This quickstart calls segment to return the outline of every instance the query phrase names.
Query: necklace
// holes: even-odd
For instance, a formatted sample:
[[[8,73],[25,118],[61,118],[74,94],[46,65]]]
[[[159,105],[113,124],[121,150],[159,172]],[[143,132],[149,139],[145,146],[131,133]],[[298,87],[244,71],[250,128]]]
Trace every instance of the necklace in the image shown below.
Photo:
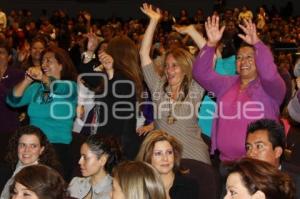
[[[171,125],[175,123],[176,119],[173,115],[173,100],[172,102],[171,98],[169,98],[169,114],[167,119],[167,123]]]
[[[176,121],[176,119],[173,115],[174,111],[173,113],[173,103],[175,107],[176,103],[175,105],[176,101],[177,100],[172,100],[172,94],[171,92],[166,95],[168,95],[169,103],[168,102],[169,106],[169,113],[167,119],[167,123],[170,125],[174,124]]]

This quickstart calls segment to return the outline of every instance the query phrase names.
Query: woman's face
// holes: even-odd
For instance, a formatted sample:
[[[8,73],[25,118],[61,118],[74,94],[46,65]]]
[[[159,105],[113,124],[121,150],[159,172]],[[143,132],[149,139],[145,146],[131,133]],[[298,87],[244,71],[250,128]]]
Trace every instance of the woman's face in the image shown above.
[[[152,156],[151,161],[152,166],[157,169],[157,171],[161,174],[168,174],[171,172],[173,172],[174,162],[174,153],[172,145],[167,141],[159,141],[155,143]]]
[[[224,198],[225,199],[250,199],[252,198],[249,192],[242,182],[241,175],[238,173],[231,173],[228,177],[226,183],[226,188],[227,192]]]
[[[167,78],[168,83],[171,87],[174,86],[180,86],[180,85],[182,82],[184,77],[184,73],[173,56],[172,54],[169,54],[166,59],[165,74]]]
[[[37,195],[32,191],[28,189],[28,188],[17,182],[16,182],[15,186],[11,195],[12,196],[11,199],[39,199]]]
[[[113,178],[113,182],[111,196],[112,199],[125,199],[125,196],[121,188],[117,179],[115,178]]]
[[[97,174],[102,170],[104,165],[103,164],[100,157],[99,159],[96,154],[91,151],[89,146],[85,143],[81,146],[80,154],[81,152],[81,156],[79,162],[80,167],[82,175],[85,177],[93,176]]]
[[[52,52],[48,52],[44,54],[42,61],[42,69],[45,75],[49,77],[50,76],[57,78],[55,79],[60,79],[61,77],[62,66],[55,57],[54,53]]]
[[[255,54],[254,50],[250,47],[242,47],[238,52],[236,59],[237,71],[237,72],[240,76],[241,79],[255,79],[257,75],[257,73],[255,61]]]
[[[38,161],[39,157],[43,152],[44,151],[44,147],[42,147],[39,139],[37,136],[32,134],[33,135],[22,135],[19,140],[18,147],[18,156],[19,162],[20,160],[23,165],[30,165],[37,161]]]
[[[34,42],[31,47],[31,56],[33,60],[40,60],[41,56],[41,53],[44,51],[45,47],[43,43],[38,41],[36,42]]]

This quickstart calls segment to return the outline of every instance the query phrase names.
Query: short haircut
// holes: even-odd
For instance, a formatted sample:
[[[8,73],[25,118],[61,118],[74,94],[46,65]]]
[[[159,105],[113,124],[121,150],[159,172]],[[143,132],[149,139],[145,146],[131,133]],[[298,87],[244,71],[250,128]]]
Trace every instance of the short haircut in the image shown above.
[[[249,134],[252,134],[259,130],[266,130],[268,134],[268,138],[269,140],[272,144],[273,149],[275,149],[277,147],[281,147],[283,150],[284,152],[286,139],[285,138],[284,127],[280,124],[274,120],[268,119],[260,119],[249,124],[247,128],[247,138]]]
[[[240,175],[242,183],[252,196],[257,191],[262,191],[265,195],[267,199],[291,199],[295,198],[295,186],[293,181],[291,177],[287,174],[279,170],[272,165],[264,161],[248,158],[243,158],[241,160],[227,164],[228,176],[231,174],[236,173]]]
[[[58,172],[51,168],[47,166],[39,164],[40,165],[33,165],[25,167],[19,172],[15,175],[13,183],[10,188],[12,194],[16,183],[21,184],[31,191],[32,191],[41,199],[66,199],[68,196],[67,185],[62,177]]]

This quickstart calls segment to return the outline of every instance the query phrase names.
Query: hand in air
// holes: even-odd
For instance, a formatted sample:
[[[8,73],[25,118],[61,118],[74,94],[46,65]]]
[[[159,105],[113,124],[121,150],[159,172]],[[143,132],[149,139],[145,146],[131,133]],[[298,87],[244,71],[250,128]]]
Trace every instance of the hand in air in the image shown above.
[[[156,10],[153,9],[151,4],[143,3],[143,5],[144,6],[140,7],[141,11],[145,14],[152,20],[158,21],[160,20],[162,16],[161,12],[159,8],[156,8]]]
[[[259,37],[258,37],[255,24],[250,20],[244,20],[244,25],[242,25],[240,24],[239,26],[243,31],[246,34],[238,34],[239,37],[247,43],[251,45],[253,45],[260,41]]]
[[[205,27],[208,39],[207,44],[209,46],[216,46],[221,39],[224,31],[225,30],[225,26],[219,27],[219,17],[217,16],[211,16],[213,17],[208,17],[207,21],[205,23]]]

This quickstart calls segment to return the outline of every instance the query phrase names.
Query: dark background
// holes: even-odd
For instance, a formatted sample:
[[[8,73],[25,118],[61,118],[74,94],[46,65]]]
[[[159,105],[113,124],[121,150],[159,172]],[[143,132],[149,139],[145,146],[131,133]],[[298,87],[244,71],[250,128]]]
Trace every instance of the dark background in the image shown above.
[[[0,7],[5,11],[9,11],[12,9],[28,9],[32,11],[34,17],[38,17],[41,13],[41,9],[46,9],[49,16],[53,10],[62,9],[66,11],[71,16],[75,16],[78,11],[85,9],[89,11],[97,18],[108,18],[112,16],[115,16],[127,19],[131,17],[140,18],[142,15],[138,7],[145,1],[139,0],[0,0]],[[196,9],[201,8],[203,9],[206,15],[211,14],[215,0],[154,0],[146,2],[152,3],[160,7],[160,8],[169,10],[173,15],[177,16],[180,9],[184,9],[188,10],[190,16],[194,14]],[[264,4],[269,8],[274,4],[279,10],[287,4],[288,0],[226,0],[226,7],[240,7],[245,5],[255,11],[258,6]],[[295,15],[300,15],[300,0],[290,0],[293,4],[293,10],[289,10]]]

